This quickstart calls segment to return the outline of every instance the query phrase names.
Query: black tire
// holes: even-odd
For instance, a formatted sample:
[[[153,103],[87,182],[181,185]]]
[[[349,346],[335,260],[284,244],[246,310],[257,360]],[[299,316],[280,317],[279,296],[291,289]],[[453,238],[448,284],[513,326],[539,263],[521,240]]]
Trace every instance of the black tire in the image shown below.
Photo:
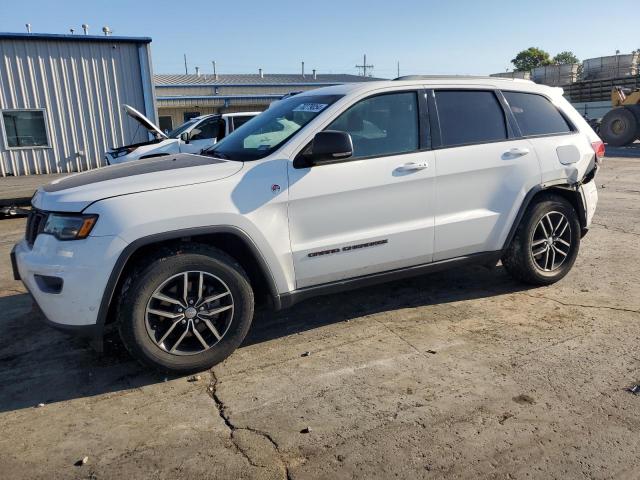
[[[576,259],[579,250],[581,235],[581,227],[578,215],[571,203],[561,196],[552,194],[543,194],[532,201],[516,230],[516,234],[504,253],[501,261],[508,273],[516,279],[532,285],[548,285],[556,282],[563,278],[571,269]],[[562,239],[570,244],[570,248],[557,243],[563,250],[568,249],[567,254],[557,268],[546,271],[538,264],[545,261],[544,253],[535,257],[532,248],[534,241],[534,236],[540,235],[543,227],[539,227],[539,223],[548,213],[550,218],[559,220],[560,214],[564,215],[570,231],[564,233]],[[555,259],[550,261],[552,268],[556,257],[562,257],[551,250]],[[548,248],[544,242],[539,248],[536,244],[536,252],[541,248]],[[534,242],[540,242],[540,236]]]
[[[124,282],[124,290],[119,299],[118,312],[119,332],[125,346],[132,355],[144,364],[168,373],[183,374],[205,370],[224,360],[241,344],[251,325],[254,308],[254,294],[246,274],[238,262],[224,252],[209,246],[196,244],[176,249],[163,249],[139,264]],[[185,272],[200,272],[212,275],[223,282],[228,289],[233,307],[229,315],[228,326],[221,339],[209,349],[199,353],[179,355],[165,350],[152,339],[147,323],[147,305],[155,291],[169,279]],[[185,329],[190,332],[183,338],[193,341],[195,337],[188,327],[195,328],[194,324],[189,324]],[[179,325],[174,329],[178,332]]]
[[[634,142],[640,133],[640,123],[632,110],[625,107],[618,107],[611,110],[603,117],[600,128],[600,135],[603,141],[613,146],[624,146]]]

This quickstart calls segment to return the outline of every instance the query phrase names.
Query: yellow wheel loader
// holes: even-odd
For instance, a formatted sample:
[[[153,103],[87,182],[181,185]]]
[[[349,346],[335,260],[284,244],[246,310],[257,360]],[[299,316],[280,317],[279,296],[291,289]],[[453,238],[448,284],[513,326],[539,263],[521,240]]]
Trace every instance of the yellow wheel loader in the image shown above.
[[[625,89],[616,86],[612,90],[611,96],[613,109],[606,113],[601,122],[600,126],[599,133],[603,141],[613,146],[623,146],[633,143],[636,139],[640,139],[640,88],[633,91],[625,91]]]

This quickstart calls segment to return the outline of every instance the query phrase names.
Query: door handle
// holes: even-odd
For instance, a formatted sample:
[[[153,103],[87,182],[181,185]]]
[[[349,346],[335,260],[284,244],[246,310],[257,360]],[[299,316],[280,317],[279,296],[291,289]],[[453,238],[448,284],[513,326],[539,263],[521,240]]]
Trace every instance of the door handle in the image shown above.
[[[514,147],[516,148],[512,148],[506,152],[504,152],[508,155],[513,156],[522,156],[526,155],[530,153],[530,150],[527,148]]]
[[[410,162],[399,166],[396,169],[396,171],[401,172],[409,172],[421,170],[428,168],[428,163],[426,162],[422,162],[418,163],[414,162]]]

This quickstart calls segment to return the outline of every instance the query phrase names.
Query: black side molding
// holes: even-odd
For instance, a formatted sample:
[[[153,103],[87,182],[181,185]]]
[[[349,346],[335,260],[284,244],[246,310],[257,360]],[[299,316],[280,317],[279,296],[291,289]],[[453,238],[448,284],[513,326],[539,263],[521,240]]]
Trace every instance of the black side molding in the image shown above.
[[[281,308],[287,308],[301,301],[309,298],[351,290],[373,285],[412,277],[449,269],[458,266],[473,264],[480,264],[495,265],[502,255],[502,251],[494,251],[480,253],[414,266],[383,272],[352,278],[297,290],[281,295]]]

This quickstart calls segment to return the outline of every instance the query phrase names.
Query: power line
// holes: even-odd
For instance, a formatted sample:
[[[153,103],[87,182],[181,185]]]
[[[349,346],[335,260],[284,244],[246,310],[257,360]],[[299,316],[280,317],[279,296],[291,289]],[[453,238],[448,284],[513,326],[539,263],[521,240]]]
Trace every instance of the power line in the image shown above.
[[[364,54],[363,59],[363,64],[361,65],[357,65],[356,63],[355,67],[362,70],[362,75],[363,77],[367,77],[367,69],[373,69],[374,65],[367,64],[366,55],[367,54]],[[368,75],[371,76],[371,75],[372,74]]]

